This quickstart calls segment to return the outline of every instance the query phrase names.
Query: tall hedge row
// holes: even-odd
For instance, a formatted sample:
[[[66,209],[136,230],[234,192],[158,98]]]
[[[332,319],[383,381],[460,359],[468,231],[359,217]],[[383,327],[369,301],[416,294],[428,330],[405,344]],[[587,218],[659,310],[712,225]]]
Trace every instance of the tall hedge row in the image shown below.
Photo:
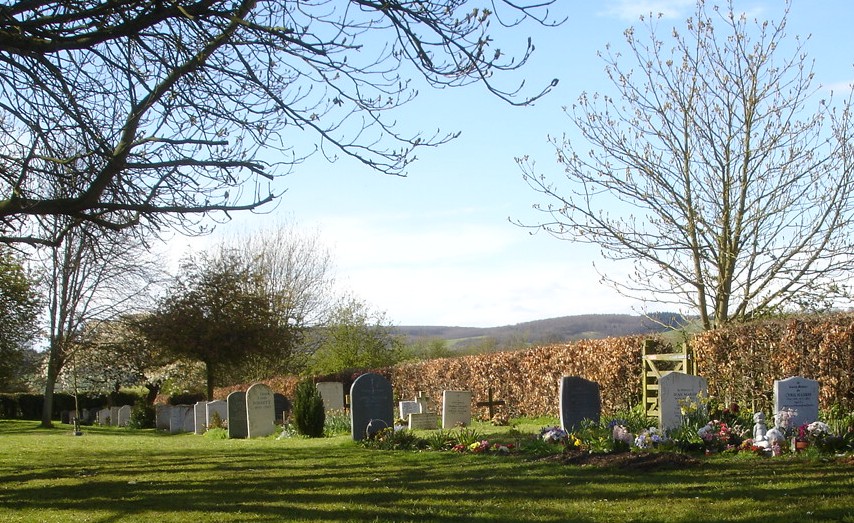
[[[801,317],[753,322],[698,334],[692,340],[691,345],[697,358],[700,374],[708,379],[710,393],[728,401],[735,401],[753,408],[768,411],[772,409],[774,380],[796,375],[818,380],[820,385],[820,406],[824,409],[837,402],[849,410],[854,409],[854,314],[843,314]]]
[[[567,375],[580,376],[600,383],[603,408],[607,411],[630,407],[640,402],[641,395],[640,380],[641,336],[628,336],[538,347],[522,351],[493,353],[455,358],[448,358],[401,364],[391,369],[391,378],[396,394],[403,399],[413,399],[419,391],[424,391],[439,407],[443,390],[471,390],[474,403],[487,400],[490,388],[493,392],[493,399],[506,401],[506,412],[512,416],[559,415],[558,395],[560,378]],[[475,411],[483,415],[488,411],[485,407]]]
[[[443,390],[471,390],[474,403],[486,400],[492,387],[494,399],[506,401],[505,412],[513,416],[559,415],[558,393],[560,377],[568,375],[580,376],[600,383],[604,412],[637,406],[641,400],[642,346],[645,336],[627,336],[544,346],[513,352],[502,352],[462,357],[403,363],[391,368],[375,370],[390,379],[398,399],[412,399],[422,390],[440,410]],[[710,393],[722,402],[735,401],[746,407],[771,412],[773,397],[773,380],[798,375],[817,380],[820,384],[820,406],[824,409],[837,402],[849,410],[854,409],[854,313],[759,321],[697,334],[690,340],[700,374],[708,380]],[[263,381],[276,391],[292,397],[299,378],[286,376]],[[359,372],[348,370],[333,376],[314,377],[314,381],[343,381],[346,391]],[[247,384],[217,390],[216,396],[223,398],[232,390],[246,390]],[[476,413],[485,414],[487,409],[473,406]]]
[[[16,393],[0,393],[0,419],[10,419],[41,420],[44,401],[44,394]],[[81,393],[77,396],[80,409],[99,409],[111,403],[115,405],[131,405],[141,399],[138,395],[119,391],[108,396],[98,393]],[[55,393],[53,397],[52,419],[60,419],[61,411],[73,411],[75,407],[75,400],[73,394],[63,393]]]

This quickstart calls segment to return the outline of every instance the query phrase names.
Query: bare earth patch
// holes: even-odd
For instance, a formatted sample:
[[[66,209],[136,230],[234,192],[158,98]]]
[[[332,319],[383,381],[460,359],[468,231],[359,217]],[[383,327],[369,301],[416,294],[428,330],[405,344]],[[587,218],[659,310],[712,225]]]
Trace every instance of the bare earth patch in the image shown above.
[[[542,458],[545,461],[553,461],[568,465],[603,467],[632,470],[646,471],[680,469],[702,466],[703,462],[699,459],[685,454],[661,452],[653,453],[644,452],[640,453],[592,454],[581,451],[574,451]]]

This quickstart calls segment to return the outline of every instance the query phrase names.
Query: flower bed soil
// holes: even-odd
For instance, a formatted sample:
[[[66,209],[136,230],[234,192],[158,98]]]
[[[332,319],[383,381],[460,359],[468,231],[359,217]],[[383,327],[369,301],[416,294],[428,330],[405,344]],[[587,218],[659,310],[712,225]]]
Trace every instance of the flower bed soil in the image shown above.
[[[549,456],[541,460],[546,461],[553,461],[568,465],[603,467],[643,471],[679,469],[702,466],[702,460],[685,454],[662,452],[651,453],[647,452],[629,452],[609,454],[592,454],[581,451],[572,451],[566,453]]]

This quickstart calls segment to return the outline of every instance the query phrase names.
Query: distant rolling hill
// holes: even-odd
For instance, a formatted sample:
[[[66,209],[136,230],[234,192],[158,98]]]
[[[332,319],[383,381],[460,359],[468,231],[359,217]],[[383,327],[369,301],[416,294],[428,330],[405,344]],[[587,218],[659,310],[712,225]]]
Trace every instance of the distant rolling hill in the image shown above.
[[[478,345],[486,345],[488,350],[502,350],[534,345],[619,336],[664,332],[671,329],[664,325],[678,326],[685,321],[680,314],[670,313],[656,313],[651,317],[622,314],[596,314],[558,317],[498,327],[484,328],[449,326],[400,326],[395,330],[411,339],[444,339],[452,350],[461,350]]]

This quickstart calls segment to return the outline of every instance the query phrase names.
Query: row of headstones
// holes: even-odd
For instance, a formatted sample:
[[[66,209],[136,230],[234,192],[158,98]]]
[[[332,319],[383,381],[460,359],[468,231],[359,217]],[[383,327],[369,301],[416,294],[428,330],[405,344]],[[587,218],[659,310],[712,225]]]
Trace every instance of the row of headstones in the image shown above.
[[[381,428],[393,426],[393,394],[391,384],[382,376],[371,373],[360,376],[354,382],[350,390],[352,438],[359,441],[370,433]],[[585,419],[599,422],[601,415],[601,397],[599,384],[580,377],[566,376],[561,379],[559,396],[561,424],[565,430],[575,430]],[[702,377],[673,372],[659,378],[659,427],[663,430],[678,428],[682,423],[682,403],[686,398],[693,399],[707,395],[707,380]],[[791,421],[795,426],[816,421],[818,417],[818,397],[819,383],[814,380],[796,376],[774,382],[774,413],[789,409],[795,413]],[[442,428],[471,424],[471,391],[443,391]],[[420,394],[416,400],[399,402],[400,418],[408,419],[410,428],[437,429],[437,414],[429,413],[429,401]]]
[[[230,394],[226,400],[201,401],[193,405],[156,405],[156,428],[174,433],[191,432],[202,434],[213,425],[214,418],[218,416],[227,428],[229,438],[249,438],[266,436],[274,433],[276,422],[283,420],[285,411],[290,410],[289,402],[285,396],[275,393],[266,384],[254,384],[245,391],[237,391]]]
[[[701,395],[707,396],[707,382],[705,378],[676,372],[672,372],[661,377],[658,382],[659,414],[659,428],[666,430],[678,428],[682,423],[682,405],[686,399],[695,399]],[[566,431],[576,429],[584,419],[599,422],[601,407],[600,389],[598,383],[578,377],[567,376],[562,379],[560,386],[560,406],[561,424]],[[818,420],[819,381],[795,376],[781,380],[774,380],[774,414],[790,409],[794,413],[791,422],[793,427]]]
[[[394,426],[393,390],[390,382],[382,376],[374,373],[368,373],[360,376],[353,382],[350,392],[351,435],[354,440],[360,440],[380,429]],[[443,394],[442,414],[441,423],[443,429],[470,425],[472,417],[472,391],[463,391],[445,390]],[[407,420],[409,429],[422,429],[433,430],[438,429],[439,421],[437,413],[430,412],[430,400],[420,392],[415,400],[398,402],[398,406],[400,418]]]
[[[115,426],[124,427],[128,426],[132,410],[132,406],[127,405],[119,407],[107,407],[98,411],[96,415],[96,420],[99,425],[104,426]]]

